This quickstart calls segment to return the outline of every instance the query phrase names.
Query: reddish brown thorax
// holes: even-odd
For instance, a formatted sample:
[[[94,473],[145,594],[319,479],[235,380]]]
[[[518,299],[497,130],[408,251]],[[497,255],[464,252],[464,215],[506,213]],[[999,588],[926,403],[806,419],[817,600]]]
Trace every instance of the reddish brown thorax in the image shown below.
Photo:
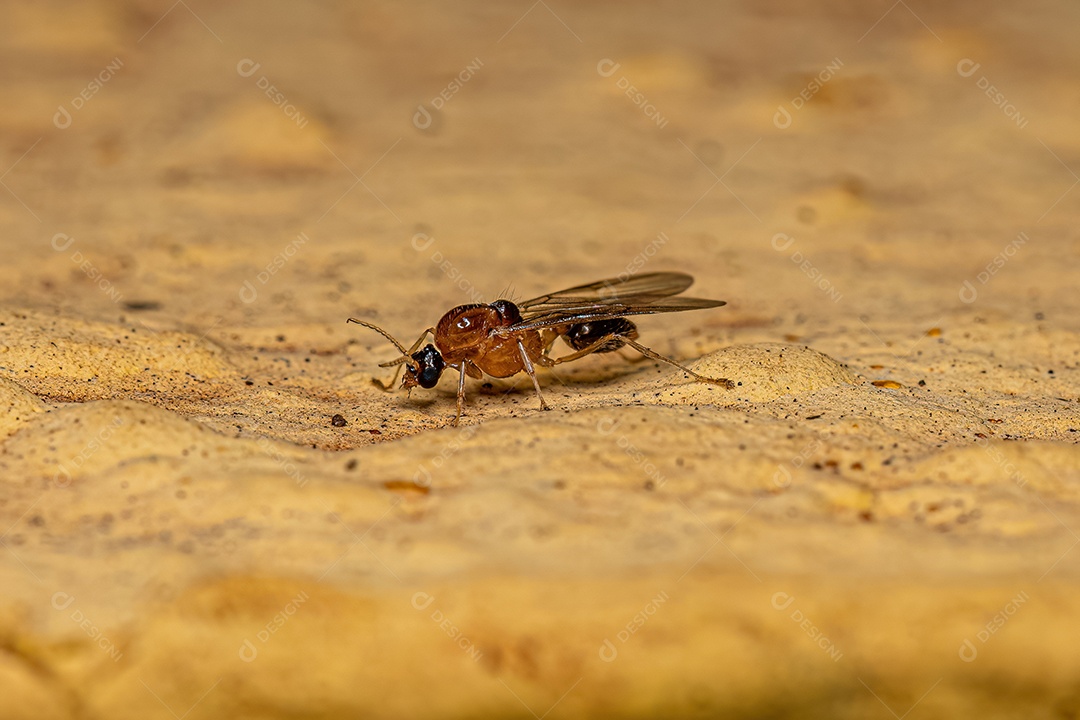
[[[492,331],[502,327],[508,327],[520,321],[522,316],[516,305],[508,300],[499,300],[490,304],[468,304],[453,308],[440,319],[435,330],[435,343],[447,364],[454,366],[466,359],[488,375],[499,378],[509,377],[525,369],[517,341],[524,345],[530,356],[535,356],[543,351],[539,332],[534,330],[524,331],[504,336],[495,335]]]

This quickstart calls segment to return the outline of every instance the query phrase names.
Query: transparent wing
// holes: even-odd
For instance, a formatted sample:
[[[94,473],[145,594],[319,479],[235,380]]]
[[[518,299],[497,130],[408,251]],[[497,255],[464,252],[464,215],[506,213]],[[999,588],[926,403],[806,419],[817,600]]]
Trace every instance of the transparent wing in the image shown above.
[[[602,305],[639,305],[646,298],[651,301],[679,294],[692,285],[694,279],[688,274],[673,272],[658,272],[635,275],[624,279],[611,278],[569,288],[528,300],[517,304],[524,318],[551,311],[569,308]]]
[[[505,329],[505,332],[539,329],[586,322],[612,319],[634,315],[666,313],[717,307],[725,305],[726,301],[697,298],[680,298],[641,295],[634,297],[633,302],[610,301],[606,302],[588,301],[571,304],[555,309],[545,309],[524,314],[521,321]]]

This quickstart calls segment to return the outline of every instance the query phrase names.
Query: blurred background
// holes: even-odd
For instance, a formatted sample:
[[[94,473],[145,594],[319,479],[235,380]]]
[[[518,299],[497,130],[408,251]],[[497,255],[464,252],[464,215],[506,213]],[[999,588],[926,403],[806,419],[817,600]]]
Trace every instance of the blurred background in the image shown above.
[[[789,332],[798,321],[889,340],[898,314],[926,323],[974,308],[958,296],[967,280],[977,289],[976,309],[1029,314],[1065,301],[1068,289],[1041,279],[1077,254],[1077,138],[1075,6],[1050,1],[1019,8],[1007,3],[573,3],[215,3],[135,1],[4,3],[0,223],[4,237],[3,296],[15,304],[63,308],[103,320],[136,307],[145,323],[186,328],[223,341],[222,327],[330,327],[344,339],[343,318],[359,313],[410,336],[454,304],[509,289],[521,297],[642,268],[686,270],[698,276],[697,293],[729,300],[722,322]],[[1017,260],[986,284],[977,275],[1024,232]]]

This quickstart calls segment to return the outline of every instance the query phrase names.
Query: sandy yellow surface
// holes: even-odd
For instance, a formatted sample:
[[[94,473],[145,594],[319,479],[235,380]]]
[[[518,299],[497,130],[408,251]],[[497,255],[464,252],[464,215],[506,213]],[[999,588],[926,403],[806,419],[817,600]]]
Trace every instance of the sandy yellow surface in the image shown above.
[[[580,717],[1067,718],[1080,716],[1080,293],[1080,177],[1078,8],[1065,3],[691,3],[284,3],[132,2],[8,3],[3,12],[0,138],[0,718],[575,718]],[[680,371],[623,353],[590,358],[540,374],[552,412],[541,412],[528,377],[469,382],[465,418],[453,428],[455,377],[408,397],[379,390],[394,348],[346,317],[376,321],[407,343],[454,305],[506,296],[520,299],[604,277],[663,270],[693,273],[691,294],[728,300],[727,307],[640,320],[641,341],[705,374],[732,378],[734,390],[692,382]]]

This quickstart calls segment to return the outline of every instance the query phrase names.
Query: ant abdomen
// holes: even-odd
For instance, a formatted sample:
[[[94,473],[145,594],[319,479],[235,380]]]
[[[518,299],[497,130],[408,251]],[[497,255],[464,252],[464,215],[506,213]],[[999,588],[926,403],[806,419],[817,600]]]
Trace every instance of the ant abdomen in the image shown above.
[[[561,336],[574,350],[584,350],[600,340],[606,336],[613,336],[597,348],[594,352],[600,353],[613,352],[625,346],[625,340],[617,335],[621,335],[635,340],[638,336],[637,328],[634,323],[623,318],[592,321],[573,325]]]

